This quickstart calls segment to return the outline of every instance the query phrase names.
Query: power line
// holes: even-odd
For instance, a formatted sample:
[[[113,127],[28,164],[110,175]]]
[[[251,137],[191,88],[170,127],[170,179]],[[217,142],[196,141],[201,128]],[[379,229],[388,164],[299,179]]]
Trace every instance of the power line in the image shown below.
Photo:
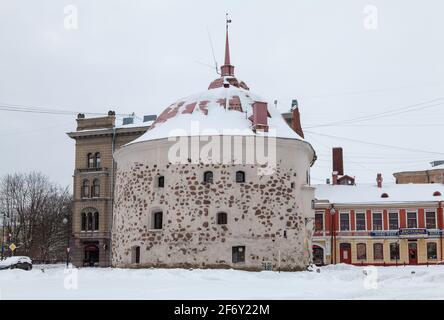
[[[307,131],[304,132],[316,135],[323,136],[335,139],[347,140],[350,141],[363,144],[372,145],[378,147],[388,148],[402,150],[406,151],[423,153],[434,154],[444,155],[444,153],[442,152],[436,152],[425,150],[417,149],[388,145],[365,141],[349,138],[336,136],[309,131],[305,130]]]
[[[421,110],[437,106],[444,104],[443,97],[427,101],[418,103],[411,105],[399,108],[397,108],[382,112],[354,118],[343,120],[312,126],[306,127],[308,129],[317,127],[334,126],[334,125],[349,124],[355,122],[367,121],[377,119],[382,117],[386,117],[400,114],[415,111]],[[429,104],[438,101],[442,102],[431,104]]]
[[[101,113],[97,112],[79,111],[65,110],[61,110],[49,108],[38,106],[20,105],[16,104],[12,104],[0,102],[0,111],[20,112],[27,113],[47,114],[58,115],[77,115],[78,113],[82,113],[92,115],[107,115],[107,112]],[[130,114],[115,114],[118,116],[130,116]]]

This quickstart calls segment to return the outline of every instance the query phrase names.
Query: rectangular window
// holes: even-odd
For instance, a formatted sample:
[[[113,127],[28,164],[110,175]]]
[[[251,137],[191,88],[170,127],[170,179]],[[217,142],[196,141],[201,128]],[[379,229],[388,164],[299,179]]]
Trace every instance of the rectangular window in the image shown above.
[[[357,244],[357,259],[360,260],[366,260],[366,244],[362,243],[358,243],[360,244]]]
[[[382,213],[373,213],[373,230],[382,230],[383,228],[383,226]]]
[[[417,217],[416,212],[407,212],[407,228],[417,228]]]
[[[356,230],[359,231],[365,231],[366,229],[366,220],[365,213],[356,213]]]
[[[374,255],[374,260],[382,260],[384,259],[383,254],[383,244],[381,243],[375,243],[374,245],[373,243]]]
[[[391,230],[395,230],[399,229],[399,224],[398,213],[394,212],[390,212],[389,215],[389,229]]]
[[[341,213],[340,216],[340,230],[343,231],[348,231],[350,230],[349,219],[349,214],[347,213]]]
[[[426,228],[429,229],[436,229],[436,221],[435,212],[431,211],[430,212],[426,212]]]
[[[437,244],[434,242],[431,242],[427,243],[427,257],[430,261],[431,260],[437,259]]]
[[[245,262],[245,246],[238,246],[236,247],[232,247],[232,262],[235,263],[241,263]]]
[[[323,231],[324,227],[323,226],[323,213],[316,213],[315,216],[315,231]]]
[[[161,212],[157,212],[153,214],[154,221],[153,222],[153,229],[162,229],[163,219],[163,213]]]
[[[390,259],[393,260],[399,260],[400,257],[399,252],[399,244],[397,243],[391,243],[390,246]]]

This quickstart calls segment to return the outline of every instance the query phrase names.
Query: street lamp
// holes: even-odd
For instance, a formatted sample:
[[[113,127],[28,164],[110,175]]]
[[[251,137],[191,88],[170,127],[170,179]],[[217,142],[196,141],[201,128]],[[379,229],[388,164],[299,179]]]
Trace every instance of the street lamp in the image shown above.
[[[335,236],[335,232],[336,228],[335,223],[335,217],[336,211],[333,204],[332,204],[329,213],[330,211],[330,218],[331,224],[330,222],[331,228],[331,256],[331,264],[335,264],[336,262],[336,253]]]
[[[69,238],[69,231],[68,233],[67,239],[66,256],[66,267],[70,266],[69,265],[69,254],[70,250],[69,243],[70,239]],[[67,223],[68,225],[68,220],[65,216],[62,221],[64,225],[66,225],[68,228]]]
[[[3,213],[2,224],[2,234],[1,251],[1,258],[3,261],[4,257],[4,250],[5,234],[5,221],[7,220],[7,216],[6,213]]]

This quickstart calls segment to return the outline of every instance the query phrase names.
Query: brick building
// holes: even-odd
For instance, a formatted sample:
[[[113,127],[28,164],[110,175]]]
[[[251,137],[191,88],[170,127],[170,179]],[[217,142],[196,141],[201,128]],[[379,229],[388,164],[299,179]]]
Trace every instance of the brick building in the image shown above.
[[[116,124],[116,117],[114,112],[110,111],[106,117],[87,118],[82,114],[78,114],[76,131],[67,133],[69,137],[75,140],[75,168],[73,178],[73,198],[72,235],[70,241],[70,253],[73,264],[77,266],[110,266],[110,241],[112,222],[112,214],[115,164],[113,160],[113,152],[125,144],[142,135],[153,121],[153,117],[146,117],[144,122],[139,122],[133,117],[125,118],[123,124]]]
[[[375,184],[340,184],[334,176],[332,184],[316,185],[315,198],[315,231],[313,237],[313,252],[314,262],[318,264],[344,263],[363,265],[433,264],[444,260],[443,233],[444,222],[443,218],[444,188],[444,183],[426,184],[383,184],[382,176],[378,173]],[[342,162],[334,163],[333,167],[342,169]]]

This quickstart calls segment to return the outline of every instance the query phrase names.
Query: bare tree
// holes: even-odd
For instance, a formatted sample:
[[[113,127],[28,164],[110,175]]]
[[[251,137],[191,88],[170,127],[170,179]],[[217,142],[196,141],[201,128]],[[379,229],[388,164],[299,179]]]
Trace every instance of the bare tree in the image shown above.
[[[60,260],[64,257],[64,253],[66,248],[69,235],[69,223],[63,224],[64,218],[69,220],[71,197],[67,188],[63,189],[59,186],[50,182],[48,178],[41,173],[34,172],[27,174],[9,174],[0,179],[0,213],[5,213],[8,218],[8,231],[11,235],[8,242],[14,242],[17,246],[17,254],[22,254],[41,261]]]

